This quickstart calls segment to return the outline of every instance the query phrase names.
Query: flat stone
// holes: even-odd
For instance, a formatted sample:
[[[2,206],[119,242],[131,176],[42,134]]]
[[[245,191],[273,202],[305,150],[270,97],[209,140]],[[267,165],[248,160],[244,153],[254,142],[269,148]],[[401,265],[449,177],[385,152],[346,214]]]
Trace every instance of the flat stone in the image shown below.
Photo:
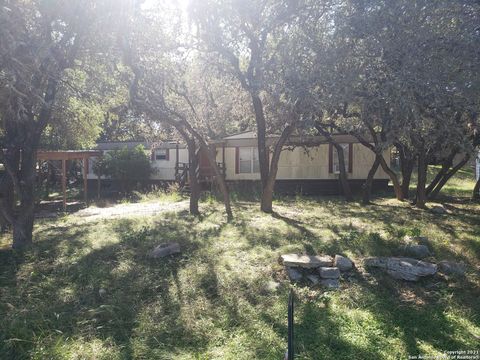
[[[313,285],[315,285],[319,284],[320,280],[320,277],[317,275],[308,275],[307,278]]]
[[[343,272],[351,270],[353,267],[353,263],[349,258],[339,255],[335,255],[334,262],[334,264],[333,265]]]
[[[438,206],[433,206],[430,210],[432,213],[440,215],[447,214],[447,210],[442,206],[436,205]]]
[[[338,289],[340,285],[338,279],[321,279],[320,283],[323,286],[330,289]]]
[[[287,274],[291,281],[297,281],[301,280],[303,276],[301,272],[298,270],[294,268],[290,267],[286,267],[286,270]]]
[[[383,269],[391,276],[397,279],[401,279],[409,281],[417,281],[420,277],[434,275],[437,270],[437,265],[423,261],[411,258],[380,257],[376,258],[368,258],[364,260],[364,265],[367,267],[375,267]]]
[[[446,275],[455,275],[462,276],[465,274],[466,270],[466,266],[464,263],[460,263],[451,261],[440,261],[438,264],[439,273],[440,272]]]
[[[407,255],[413,257],[417,259],[422,259],[427,257],[431,255],[430,249],[425,245],[411,244],[407,244],[402,248],[402,252],[404,252],[406,256]]]
[[[323,279],[338,279],[340,276],[340,270],[336,267],[320,267],[319,270],[320,277]]]
[[[173,243],[169,243],[161,244],[155,247],[150,253],[150,257],[157,258],[161,258],[181,252],[179,243],[174,242]]]
[[[332,266],[333,262],[332,258],[329,256],[315,256],[307,255],[289,254],[285,254],[280,256],[283,265],[288,266],[307,268],[315,268],[323,266]]]

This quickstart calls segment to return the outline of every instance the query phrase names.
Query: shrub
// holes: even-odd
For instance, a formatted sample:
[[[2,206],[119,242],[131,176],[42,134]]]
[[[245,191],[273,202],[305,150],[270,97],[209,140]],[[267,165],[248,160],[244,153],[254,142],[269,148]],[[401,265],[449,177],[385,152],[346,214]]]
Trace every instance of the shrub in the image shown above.
[[[141,183],[148,180],[153,171],[149,158],[142,145],[139,145],[133,149],[125,148],[108,152],[103,158],[96,162],[94,169],[95,174],[108,177],[119,182],[121,189],[124,193],[131,192],[134,188],[136,184]]]

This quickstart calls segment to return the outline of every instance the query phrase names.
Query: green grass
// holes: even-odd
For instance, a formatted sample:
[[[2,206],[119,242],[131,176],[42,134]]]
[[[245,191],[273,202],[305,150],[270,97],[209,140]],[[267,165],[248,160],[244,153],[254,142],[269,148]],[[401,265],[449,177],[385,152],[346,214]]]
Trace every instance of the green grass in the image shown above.
[[[480,279],[478,273],[480,262],[480,206],[467,202],[447,203],[450,215],[440,216],[410,208],[408,204],[380,198],[372,206],[362,207],[356,203],[348,204],[336,198],[296,198],[276,200],[274,216],[259,213],[257,202],[237,201],[234,206],[235,220],[227,224],[221,205],[209,198],[202,205],[202,218],[194,218],[184,212],[163,214],[152,217],[134,217],[88,223],[71,215],[54,220],[43,220],[35,227],[35,246],[23,255],[8,249],[9,239],[5,235],[0,256],[0,358],[15,359],[282,359],[286,346],[287,302],[290,284],[277,260],[280,254],[292,252],[346,254],[359,263],[364,256],[395,255],[405,233],[428,236],[435,256],[432,260],[460,260],[468,263],[468,277],[447,280],[440,278],[426,279],[417,284],[396,281],[376,272],[367,277],[359,270],[351,282],[343,281],[341,291],[329,292],[302,284],[294,285],[296,296],[296,359],[397,359],[419,354],[437,355],[446,350],[479,349],[480,325]],[[149,259],[146,255],[156,244],[176,240],[182,245],[183,254],[162,260]]]

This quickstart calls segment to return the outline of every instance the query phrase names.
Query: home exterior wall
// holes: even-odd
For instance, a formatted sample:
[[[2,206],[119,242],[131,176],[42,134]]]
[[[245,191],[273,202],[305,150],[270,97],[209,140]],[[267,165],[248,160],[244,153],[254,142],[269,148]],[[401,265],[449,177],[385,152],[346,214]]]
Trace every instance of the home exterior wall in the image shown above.
[[[316,146],[307,148],[300,147],[286,148],[282,151],[279,162],[277,180],[293,180],[326,179],[334,180],[338,179],[338,174],[329,173],[329,144],[321,144]],[[352,146],[352,173],[349,173],[349,179],[365,179],[374,161],[374,155],[372,151],[361,144],[355,143]],[[236,173],[236,147],[225,147],[226,179],[231,181],[250,180],[260,180],[260,173]],[[379,167],[373,179],[388,179],[388,175]],[[390,160],[389,150],[384,150],[384,156],[388,164]],[[221,151],[217,151],[217,162],[222,162]],[[250,141],[247,146],[251,146]]]
[[[175,180],[175,169],[177,158],[176,148],[170,148],[168,160],[158,160],[152,159],[151,162],[154,172],[151,176],[151,179],[154,180],[171,181]],[[188,163],[188,151],[185,147],[181,149],[178,149],[178,161],[181,163]]]
[[[168,160],[157,160],[151,157],[151,164],[154,171],[149,180],[158,181],[175,181],[175,169],[177,157],[177,153],[176,148],[174,144],[169,144],[166,146],[160,148],[168,148],[169,153]],[[178,161],[181,163],[188,163],[188,150],[184,147],[180,147],[178,150]],[[97,159],[96,157],[92,157],[89,162],[89,171],[87,177],[90,180],[97,180],[97,175],[93,171],[93,167]],[[104,149],[103,152],[104,155],[109,152],[115,150],[113,149],[108,150]],[[150,154],[150,150],[146,148],[147,154]],[[102,176],[102,180],[106,178]]]

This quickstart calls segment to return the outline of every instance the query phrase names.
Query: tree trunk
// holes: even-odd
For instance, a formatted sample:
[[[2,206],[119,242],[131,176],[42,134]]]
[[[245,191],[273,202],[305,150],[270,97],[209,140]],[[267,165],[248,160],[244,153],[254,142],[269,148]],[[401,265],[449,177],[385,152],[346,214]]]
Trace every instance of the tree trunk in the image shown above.
[[[370,204],[371,192],[374,176],[380,165],[380,156],[376,154],[375,159],[375,160],[368,174],[366,181],[364,185],[362,200],[362,205],[366,205]]]
[[[11,227],[13,218],[15,201],[15,200],[13,183],[8,173],[4,173],[0,181],[0,199],[1,203],[0,210],[0,222],[1,230],[4,231]]]
[[[480,201],[480,176],[478,180],[477,180],[472,193],[472,200],[478,201],[479,199]]]
[[[395,195],[397,200],[402,201],[405,199],[404,194],[396,173],[389,167],[384,158],[383,155],[380,155],[380,164],[382,168],[389,176],[392,182],[394,189]]]
[[[273,208],[272,206],[274,189],[278,170],[278,165],[282,149],[287,140],[290,136],[294,129],[293,125],[288,125],[283,131],[274,148],[270,164],[268,178],[265,185],[262,189],[261,206],[261,211],[267,213],[273,213]]]
[[[470,154],[467,154],[462,160],[449,171],[446,172],[443,176],[438,182],[433,190],[428,194],[428,198],[431,199],[435,199],[438,195],[441,190],[451,177],[456,173],[467,163],[470,158]]]
[[[427,169],[428,165],[427,164],[425,152],[421,148],[418,158],[418,174],[416,194],[416,199],[415,204],[417,208],[425,209],[426,205],[426,191]]]
[[[402,176],[401,190],[404,198],[408,199],[410,196],[410,188],[409,190],[411,180],[411,176],[414,168],[415,162],[415,158],[413,154],[404,146],[400,144],[395,144],[398,150],[400,155],[400,165]]]
[[[200,214],[199,209],[200,187],[197,176],[198,172],[198,157],[197,157],[195,141],[190,139],[187,144],[189,156],[189,170],[188,168],[189,175],[190,197],[190,205],[189,209],[191,214],[196,216]]]
[[[448,171],[453,164],[453,160],[456,154],[456,152],[454,152],[447,157],[442,163],[442,167],[430,184],[427,186],[426,193],[428,197],[430,194],[439,183],[444,176],[448,173]]]
[[[35,185],[35,173],[36,151],[32,148],[25,148],[20,152],[19,150],[7,151],[5,158],[5,164],[8,170],[8,173],[12,180],[15,192],[18,196],[20,203],[16,216],[12,216],[11,222],[13,227],[13,239],[12,248],[17,249],[24,248],[32,244],[32,235],[34,219]]]
[[[265,191],[269,187],[268,182],[269,177],[270,173],[270,165],[268,161],[268,153],[266,141],[266,122],[264,114],[263,105],[261,99],[256,91],[250,91],[250,93],[254,110],[257,128],[257,139],[259,160],[259,164],[262,187]],[[268,198],[269,194],[265,197]],[[271,209],[271,204],[269,208]]]
[[[363,137],[357,134],[353,135],[359,140],[361,144],[370,149],[375,155],[380,157],[380,164],[382,168],[387,174],[392,182],[394,189],[395,195],[397,200],[402,201],[404,200],[404,194],[400,183],[397,174],[389,167],[384,158],[382,154],[378,154],[378,149],[377,151],[376,145],[373,145],[365,140]],[[371,131],[373,139],[375,135],[373,128]]]
[[[224,174],[222,174],[217,164],[215,156],[210,150],[206,143],[202,141],[202,145],[207,155],[207,160],[208,158],[209,163],[215,174],[215,179],[222,195],[223,200],[228,220],[233,220],[233,215],[231,207],[230,198],[230,194],[225,179]]]
[[[348,178],[347,171],[345,167],[345,161],[344,152],[342,146],[335,141],[334,142],[332,138],[330,138],[330,142],[335,148],[337,152],[339,161],[340,171],[339,177],[343,192],[343,193],[347,202],[353,201],[353,198],[351,190],[348,182]]]

